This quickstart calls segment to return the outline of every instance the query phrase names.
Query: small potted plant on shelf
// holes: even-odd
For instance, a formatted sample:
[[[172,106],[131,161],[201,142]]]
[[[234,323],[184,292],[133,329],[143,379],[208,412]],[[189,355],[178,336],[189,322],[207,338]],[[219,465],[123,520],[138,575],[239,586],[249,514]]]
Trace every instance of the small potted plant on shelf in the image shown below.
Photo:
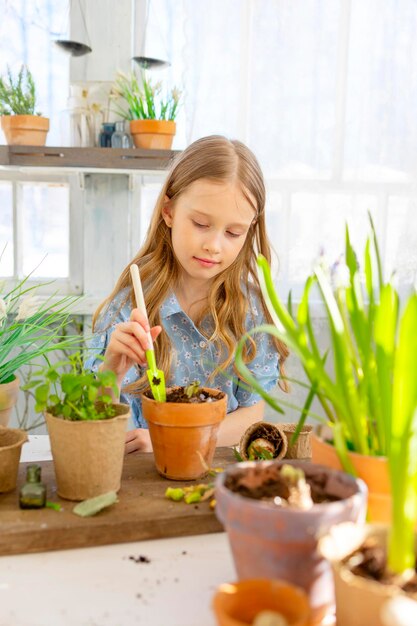
[[[323,409],[322,422],[331,429],[331,440],[326,442],[313,435],[313,461],[343,469],[362,478],[369,487],[369,513],[371,521],[386,521],[390,519],[391,500],[387,456],[390,452],[394,435],[400,419],[399,396],[394,392],[398,384],[409,399],[408,421],[417,407],[417,349],[406,368],[398,357],[400,312],[399,297],[392,280],[384,283],[378,245],[374,227],[370,216],[371,232],[365,247],[364,260],[365,285],[361,285],[361,275],[357,256],[350,242],[349,232],[346,227],[345,264],[340,264],[334,281],[320,264],[308,279],[297,312],[290,303],[286,307],[275,290],[267,262],[260,256],[258,262],[262,291],[275,324],[264,329],[285,342],[300,359],[309,382],[308,395],[297,430],[303,426],[313,399],[316,395]],[[324,304],[331,347],[322,353],[314,334],[309,299],[313,286],[317,286]],[[237,366],[240,372],[259,392],[271,406],[280,408],[277,400],[264,393],[241,360],[243,339],[237,351]],[[409,313],[406,341],[411,345],[415,344],[417,333],[417,320]],[[333,372],[326,368],[326,359],[330,353],[334,364]],[[417,296],[413,292],[405,306],[413,309],[413,302]]]
[[[113,397],[119,396],[114,373],[110,371],[99,371],[95,373],[84,369],[81,352],[75,352],[66,363],[62,361],[43,369],[40,376],[34,378],[26,387],[34,389],[36,403],[35,410],[44,412],[51,443],[51,447],[57,483],[57,493],[63,498],[71,500],[85,500],[112,491],[117,492],[120,488],[124,454],[125,436],[130,409],[128,405],[114,402]]]
[[[167,150],[171,149],[173,138],[176,132],[176,125],[175,120],[181,95],[180,91],[175,87],[164,96],[162,92],[162,84],[153,82],[147,77],[144,71],[139,78],[134,72],[128,75],[119,71],[112,90],[114,95],[124,100],[126,106],[121,106],[115,103],[116,111],[123,119],[130,120],[130,131],[132,135],[135,147],[147,149],[160,149]]]
[[[6,138],[7,143],[13,145],[20,145],[41,146],[45,145],[46,137],[49,127],[49,120],[36,111],[36,89],[32,74],[26,66],[23,65],[15,78],[8,67],[6,76],[0,77],[0,112],[2,129]]]

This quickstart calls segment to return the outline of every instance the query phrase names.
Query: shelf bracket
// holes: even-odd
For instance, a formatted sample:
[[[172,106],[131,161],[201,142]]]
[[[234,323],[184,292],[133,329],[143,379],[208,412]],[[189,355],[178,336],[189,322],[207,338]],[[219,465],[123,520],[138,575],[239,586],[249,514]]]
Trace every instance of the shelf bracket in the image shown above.
[[[133,192],[135,190],[136,186],[136,176],[133,174],[128,174],[129,181],[128,182],[128,188],[129,192]]]
[[[85,189],[85,173],[83,172],[78,172],[78,181],[80,190],[84,191]]]

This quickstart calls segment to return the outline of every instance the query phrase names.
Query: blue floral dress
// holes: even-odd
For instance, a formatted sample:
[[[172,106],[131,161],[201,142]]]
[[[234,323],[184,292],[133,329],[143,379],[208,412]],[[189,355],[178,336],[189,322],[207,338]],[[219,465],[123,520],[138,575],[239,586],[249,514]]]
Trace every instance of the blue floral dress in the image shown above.
[[[231,412],[240,407],[247,407],[259,402],[260,396],[244,388],[233,370],[233,361],[225,370],[218,372],[214,378],[207,380],[218,363],[224,360],[214,344],[205,337],[181,308],[175,295],[171,293],[162,304],[160,311],[161,323],[172,343],[173,355],[170,375],[166,381],[167,386],[186,385],[197,379],[201,384],[222,390],[227,396],[227,411]],[[130,321],[131,304],[128,287],[119,293],[101,315],[96,326],[96,330],[89,343],[89,356],[86,362],[86,367],[96,372],[102,361],[96,357],[104,353],[117,323]],[[279,375],[278,353],[269,335],[261,333],[254,335],[257,348],[256,356],[250,363],[248,367],[255,375],[265,391],[269,391],[276,386]],[[148,428],[142,414],[140,397],[124,392],[122,387],[120,401],[130,404],[133,420],[136,427]],[[251,294],[249,299],[252,311],[247,314],[246,325],[247,330],[265,322],[261,305],[255,295]],[[144,369],[132,367],[127,373],[123,381],[123,386],[133,383],[144,373]],[[203,321],[204,330],[209,330],[210,317]]]

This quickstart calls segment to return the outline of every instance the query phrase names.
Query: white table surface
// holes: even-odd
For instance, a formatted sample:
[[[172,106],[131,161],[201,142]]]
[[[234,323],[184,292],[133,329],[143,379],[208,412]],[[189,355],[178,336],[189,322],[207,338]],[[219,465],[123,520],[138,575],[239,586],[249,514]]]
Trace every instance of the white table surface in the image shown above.
[[[195,536],[136,542],[89,548],[0,557],[0,626],[215,626],[216,622],[211,607],[213,593],[219,584],[236,580],[236,575],[225,532]],[[32,436],[22,451],[22,461],[38,461],[51,459],[48,436]],[[128,557],[144,555],[149,559],[149,563],[136,562]]]

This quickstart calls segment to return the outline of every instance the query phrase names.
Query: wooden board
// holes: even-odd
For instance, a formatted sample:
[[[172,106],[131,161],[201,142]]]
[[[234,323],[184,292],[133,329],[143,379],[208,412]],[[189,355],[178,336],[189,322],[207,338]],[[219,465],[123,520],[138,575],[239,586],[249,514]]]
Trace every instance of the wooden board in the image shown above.
[[[22,146],[10,146],[0,146],[0,165],[16,166],[49,167],[100,168],[132,170],[166,170],[170,165],[174,156],[180,151],[164,150],[122,149],[93,147],[89,148]]]
[[[203,502],[196,505],[172,501],[164,497],[167,486],[178,487],[194,482],[169,481],[163,478],[156,471],[152,454],[130,454],[125,459],[121,489],[118,494],[119,502],[90,518],[82,518],[71,512],[76,503],[57,497],[54,471],[52,461],[39,462],[42,468],[42,480],[47,485],[47,500],[60,503],[63,509],[59,512],[51,509],[21,510],[18,503],[19,488],[25,480],[27,463],[21,463],[16,491],[0,495],[0,555],[5,555],[94,546],[157,538],[192,535],[222,531],[222,528],[208,502]],[[229,448],[218,448],[213,463],[213,467],[224,467],[234,461],[233,451]],[[213,478],[207,477],[197,482],[210,482]]]

